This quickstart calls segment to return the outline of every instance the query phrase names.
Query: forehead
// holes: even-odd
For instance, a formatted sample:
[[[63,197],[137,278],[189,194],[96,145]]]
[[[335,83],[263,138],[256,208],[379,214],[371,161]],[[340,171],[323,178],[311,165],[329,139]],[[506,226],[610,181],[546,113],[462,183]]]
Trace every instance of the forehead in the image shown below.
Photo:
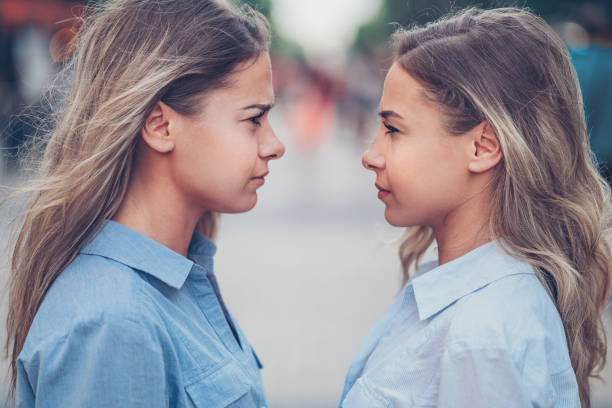
[[[396,62],[395,62],[389,70],[385,79],[383,94],[381,101],[381,110],[392,110],[404,116],[408,116],[415,110],[428,108],[431,109],[431,107],[424,97],[424,92],[423,87]]]
[[[234,71],[229,77],[229,86],[215,91],[211,97],[223,99],[227,102],[239,102],[242,106],[245,102],[254,101],[253,103],[271,103],[274,99],[274,93],[272,85],[272,74],[270,58],[268,53],[265,52],[260,54],[257,58],[239,64]]]

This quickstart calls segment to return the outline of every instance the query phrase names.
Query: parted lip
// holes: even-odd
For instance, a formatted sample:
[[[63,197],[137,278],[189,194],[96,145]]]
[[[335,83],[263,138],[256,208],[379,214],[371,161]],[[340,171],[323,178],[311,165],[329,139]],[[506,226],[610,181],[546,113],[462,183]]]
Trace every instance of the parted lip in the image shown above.
[[[263,178],[269,174],[269,171],[266,171],[266,172],[258,176],[252,177],[255,178]]]
[[[389,192],[391,191],[382,187],[377,183],[375,183],[376,188],[381,191]]]

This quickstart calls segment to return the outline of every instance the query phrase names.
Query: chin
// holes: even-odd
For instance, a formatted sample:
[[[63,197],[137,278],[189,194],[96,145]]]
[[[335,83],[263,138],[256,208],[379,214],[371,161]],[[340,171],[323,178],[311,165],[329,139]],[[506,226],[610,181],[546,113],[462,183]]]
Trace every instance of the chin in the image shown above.
[[[395,214],[387,208],[384,215],[386,220],[391,226],[398,227],[410,227],[420,225],[417,221],[408,219],[405,215],[399,214]]]
[[[405,224],[387,216],[385,216],[386,221],[392,226],[397,227],[406,227],[409,225],[403,225]]]
[[[403,226],[399,224],[397,219],[393,215],[387,208],[384,213],[384,216],[387,222],[391,225],[396,227],[400,227]]]
[[[242,213],[247,212],[254,208],[257,203],[257,195],[253,196],[255,197],[247,200],[242,200],[239,202],[235,202],[230,205],[225,207],[221,210],[217,211],[218,212],[230,214],[233,213]]]

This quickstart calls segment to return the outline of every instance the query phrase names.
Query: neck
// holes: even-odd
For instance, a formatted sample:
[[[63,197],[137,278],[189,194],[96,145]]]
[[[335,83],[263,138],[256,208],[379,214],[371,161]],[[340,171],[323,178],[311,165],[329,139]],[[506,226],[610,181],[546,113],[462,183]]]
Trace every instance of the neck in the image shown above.
[[[486,183],[486,186],[479,190],[464,202],[455,208],[448,214],[440,225],[433,227],[438,247],[438,264],[441,265],[449,262],[492,240],[488,228],[488,224],[490,209],[489,204],[490,200]]]
[[[149,173],[145,174],[135,169],[123,202],[113,220],[158,242],[181,255],[186,256],[192,236],[202,211],[189,206],[186,201],[174,187],[170,180],[162,176]]]

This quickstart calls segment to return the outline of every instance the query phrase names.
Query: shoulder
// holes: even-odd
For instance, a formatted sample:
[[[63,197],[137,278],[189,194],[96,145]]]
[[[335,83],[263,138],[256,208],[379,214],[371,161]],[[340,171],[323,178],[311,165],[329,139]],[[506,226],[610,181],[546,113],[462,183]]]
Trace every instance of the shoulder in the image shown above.
[[[58,277],[49,289],[42,303],[39,311],[41,315],[49,314],[62,320],[62,316],[56,314],[61,313],[67,319],[87,319],[102,314],[108,314],[121,316],[132,317],[138,320],[146,310],[143,306],[146,292],[151,286],[144,275],[128,266],[114,260],[97,255],[79,254],[74,260]]]
[[[544,358],[552,372],[561,372],[571,366],[564,329],[560,316],[551,298],[529,265],[525,264],[525,272],[507,275],[465,296],[457,302],[450,324],[447,342],[450,352],[461,352],[477,350],[504,350],[518,366]]]
[[[465,297],[456,304],[456,312],[451,319],[446,346],[442,357],[447,397],[461,394],[460,386],[469,388],[474,378],[496,385],[495,392],[483,391],[485,387],[478,387],[483,400],[500,401],[505,397],[515,398],[519,395],[532,405],[552,406],[562,400],[569,406],[577,406],[577,385],[569,354],[564,328],[556,307],[535,274],[518,274],[504,277]],[[484,404],[481,406],[493,406],[497,404]]]
[[[79,254],[74,260],[58,277],[49,288],[31,326],[22,352],[24,356],[45,344],[64,341],[67,336],[78,334],[82,335],[103,329],[107,332],[122,333],[123,336],[143,336],[149,331],[156,330],[156,322],[158,318],[147,292],[151,287],[142,275],[137,271],[116,261],[96,255]]]

